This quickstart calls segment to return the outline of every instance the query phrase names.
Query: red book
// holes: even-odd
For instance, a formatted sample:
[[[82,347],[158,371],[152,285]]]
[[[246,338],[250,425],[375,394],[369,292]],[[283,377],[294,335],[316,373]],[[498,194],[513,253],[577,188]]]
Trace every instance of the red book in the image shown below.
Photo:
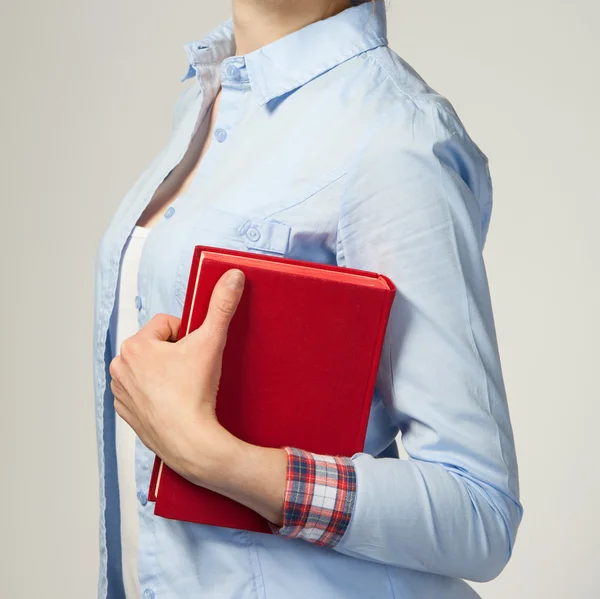
[[[246,274],[243,294],[229,326],[216,405],[217,419],[228,431],[246,442],[265,447],[293,446],[320,454],[350,456],[363,450],[382,346],[396,288],[393,282],[383,274],[251,252],[197,245],[194,250],[178,338],[182,338],[199,327],[205,318],[213,288],[221,276],[231,268],[238,268]],[[155,504],[154,514],[166,518],[273,534],[266,519],[243,504],[192,483],[171,469],[156,455],[148,495]]]

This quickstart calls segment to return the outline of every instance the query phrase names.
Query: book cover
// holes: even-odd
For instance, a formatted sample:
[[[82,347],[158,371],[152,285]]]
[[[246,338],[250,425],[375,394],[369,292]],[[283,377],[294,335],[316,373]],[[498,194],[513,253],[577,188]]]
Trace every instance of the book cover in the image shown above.
[[[321,454],[350,456],[363,450],[370,409],[384,336],[396,288],[393,282],[383,274],[268,255],[207,246],[195,246],[179,332],[179,339],[198,328],[205,318],[214,285],[227,270],[240,267],[246,278],[243,294],[229,327],[216,406],[218,421],[234,435],[247,442],[265,447],[294,446]],[[149,497],[155,504],[155,515],[198,523],[272,533],[267,522],[260,514],[229,498],[191,483],[172,470],[156,456],[150,482]]]

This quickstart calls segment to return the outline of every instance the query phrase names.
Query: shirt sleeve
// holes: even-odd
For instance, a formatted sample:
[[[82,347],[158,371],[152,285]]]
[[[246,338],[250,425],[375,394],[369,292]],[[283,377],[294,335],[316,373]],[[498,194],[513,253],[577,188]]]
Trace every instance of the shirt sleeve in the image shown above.
[[[517,459],[497,343],[491,300],[482,252],[491,215],[492,187],[487,158],[467,134],[451,104],[441,96],[429,95],[420,100],[404,97],[381,117],[381,126],[371,128],[358,143],[354,164],[348,169],[338,225],[337,264],[387,274],[397,286],[384,341],[376,384],[386,408],[399,430],[408,459],[378,458],[364,451],[351,456],[356,484],[349,521],[333,534],[333,549],[347,555],[376,562],[480,582],[492,580],[503,570],[511,555],[523,509],[519,499]],[[299,507],[291,510],[287,520],[293,528],[315,521],[309,514],[320,512],[303,489],[311,484],[299,481],[291,484],[299,487]],[[319,529],[337,528],[325,521]],[[320,536],[308,531],[309,539]]]
[[[273,533],[292,538],[300,538],[315,544],[332,548],[342,538],[351,516],[356,492],[356,474],[351,458],[343,456],[325,456],[293,447],[285,446],[288,457],[284,502],[283,523],[281,527],[268,523]]]

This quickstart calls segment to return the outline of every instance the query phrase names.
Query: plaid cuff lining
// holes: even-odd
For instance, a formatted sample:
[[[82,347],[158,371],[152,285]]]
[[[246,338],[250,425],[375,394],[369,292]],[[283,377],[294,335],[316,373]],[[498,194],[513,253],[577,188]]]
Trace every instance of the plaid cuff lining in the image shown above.
[[[283,526],[279,527],[269,522],[270,529],[276,534],[289,537],[301,538],[314,544],[331,547],[335,546],[342,537],[349,523],[355,502],[356,492],[356,472],[350,457],[321,455],[292,447],[285,446],[288,457]]]

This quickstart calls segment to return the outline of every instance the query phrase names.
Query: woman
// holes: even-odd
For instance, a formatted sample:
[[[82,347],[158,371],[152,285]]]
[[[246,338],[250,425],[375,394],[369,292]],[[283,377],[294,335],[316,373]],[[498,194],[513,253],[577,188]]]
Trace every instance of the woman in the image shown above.
[[[233,0],[233,17],[201,40],[185,45],[194,82],[178,99],[171,139],[124,199],[102,239],[97,254],[94,344],[101,504],[99,597],[262,599],[466,598],[478,596],[464,580],[487,581],[497,576],[509,560],[522,514],[515,451],[482,252],[493,202],[487,158],[468,135],[449,101],[435,91],[387,45],[384,1],[350,3],[346,0]],[[303,448],[264,448],[246,444],[223,429],[215,416],[215,399],[227,329],[243,290],[227,272],[215,287],[205,324],[175,344],[194,245],[222,246],[385,273],[398,285],[382,353],[364,452],[348,457],[314,455]],[[195,524],[156,517],[146,495],[155,452],[184,477],[250,506],[271,521],[272,535]],[[395,439],[400,431],[409,460],[397,459]],[[316,484],[304,473],[315,467]]]

